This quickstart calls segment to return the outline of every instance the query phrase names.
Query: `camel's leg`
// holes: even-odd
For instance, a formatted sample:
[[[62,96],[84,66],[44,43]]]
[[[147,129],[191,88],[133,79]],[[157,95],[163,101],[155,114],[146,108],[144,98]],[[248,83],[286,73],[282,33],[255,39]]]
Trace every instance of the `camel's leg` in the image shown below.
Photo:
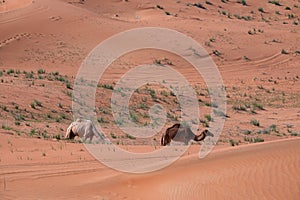
[[[88,137],[88,132],[86,130],[85,132],[82,138],[83,138],[83,142],[87,142],[86,141]]]
[[[92,142],[93,137],[93,133],[90,133],[89,136],[90,142]]]

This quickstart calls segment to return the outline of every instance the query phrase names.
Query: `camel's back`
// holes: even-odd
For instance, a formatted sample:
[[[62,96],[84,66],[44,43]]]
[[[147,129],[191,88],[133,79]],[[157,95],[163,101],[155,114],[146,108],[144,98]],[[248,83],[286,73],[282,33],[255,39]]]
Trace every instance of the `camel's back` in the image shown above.
[[[76,120],[76,122],[77,126],[76,124],[77,131],[79,134],[83,134],[87,131],[92,129],[93,127],[92,121],[88,120],[81,119],[80,121],[78,120]]]

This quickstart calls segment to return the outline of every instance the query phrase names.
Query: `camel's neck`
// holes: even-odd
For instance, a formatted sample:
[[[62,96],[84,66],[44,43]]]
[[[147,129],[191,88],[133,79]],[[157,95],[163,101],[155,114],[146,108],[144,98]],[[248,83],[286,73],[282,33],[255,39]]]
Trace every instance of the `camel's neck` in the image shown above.
[[[206,135],[204,132],[201,132],[200,135],[196,135],[194,139],[196,141],[200,141],[205,139]]]

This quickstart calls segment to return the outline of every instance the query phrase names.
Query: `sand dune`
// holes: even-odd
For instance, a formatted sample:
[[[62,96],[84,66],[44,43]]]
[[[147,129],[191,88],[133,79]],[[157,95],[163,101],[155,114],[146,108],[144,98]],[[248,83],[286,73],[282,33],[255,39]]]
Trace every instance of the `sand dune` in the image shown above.
[[[299,1],[280,0],[280,5],[275,1],[224,1],[214,0],[194,2],[189,1],[91,0],[0,0],[0,199],[185,199],[285,199],[298,200],[300,196],[299,158],[300,150],[299,142],[300,130],[300,74]],[[108,168],[96,160],[85,148],[83,144],[62,140],[67,127],[73,119],[72,110],[72,93],[75,77],[83,61],[92,50],[104,40],[129,29],[142,27],[154,27],[167,28],[178,31],[193,39],[201,45],[215,62],[222,76],[226,93],[227,110],[224,128],[212,153],[203,159],[198,159],[199,144],[191,146],[178,161],[164,169],[146,174],[127,174]],[[97,119],[104,133],[115,145],[127,151],[143,153],[160,149],[160,137],[167,127],[182,119],[180,106],[173,92],[160,85],[148,84],[137,89],[132,95],[130,101],[131,116],[140,127],[150,123],[149,108],[156,104],[162,105],[167,112],[167,123],[160,132],[150,138],[135,138],[122,131],[114,120],[111,107],[111,96],[113,87],[126,73],[138,66],[155,64],[161,68],[167,66],[182,74],[195,89],[201,113],[199,117],[199,129],[208,128],[214,121],[214,114],[226,114],[216,112],[218,106],[211,102],[210,90],[197,70],[179,55],[159,49],[144,49],[125,54],[115,60],[107,69],[99,81],[95,99]],[[150,71],[138,75],[142,80],[152,75]],[[165,81],[177,81],[176,77],[165,76]],[[123,44],[135,44],[135,38]]]
[[[138,175],[117,172],[106,167],[94,160],[78,161],[68,161],[71,156],[64,156],[64,160],[52,163],[43,159],[42,163],[1,165],[1,190],[0,195],[5,199],[28,199],[38,197],[45,199],[57,198],[62,199],[100,198],[113,199],[120,199],[124,198],[133,199],[243,199],[292,199],[296,200],[299,196],[300,179],[299,174],[299,156],[300,150],[299,139],[293,139],[245,146],[234,148],[227,148],[215,151],[200,161],[195,154],[183,157],[172,165],[162,170],[150,173]],[[5,191],[3,186],[4,177],[6,181]],[[77,149],[72,146],[73,151]]]

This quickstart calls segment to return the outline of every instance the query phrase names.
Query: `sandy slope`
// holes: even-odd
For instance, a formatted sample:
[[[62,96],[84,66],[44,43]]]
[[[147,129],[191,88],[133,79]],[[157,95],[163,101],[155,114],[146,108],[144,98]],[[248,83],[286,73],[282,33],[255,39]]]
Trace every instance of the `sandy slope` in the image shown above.
[[[87,0],[83,4],[76,0],[7,0],[0,4],[0,73],[0,199],[173,199],[296,199],[300,196],[299,139],[291,139],[300,136],[300,68],[299,0],[281,0],[281,7],[261,0],[247,1],[248,5],[244,6],[236,1],[199,1],[206,9],[199,8],[189,1]],[[62,141],[51,140],[55,136],[63,135],[72,119],[71,106],[72,85],[76,74],[83,60],[94,47],[110,36],[132,28],[153,26],[169,28],[179,31],[191,37],[201,44],[215,61],[223,78],[227,94],[227,117],[224,129],[214,152],[204,159],[198,160],[195,153],[200,149],[194,144],[185,157],[166,169],[148,174],[138,175],[123,174],[105,167],[88,154],[83,145]],[[138,65],[149,64],[166,58],[172,62],[171,67],[181,73],[196,87],[201,111],[201,129],[209,119],[204,117],[212,111],[208,89],[203,80],[195,71],[190,64],[173,54],[152,49],[132,52],[116,60],[105,73],[100,81],[112,86],[128,71]],[[108,137],[122,148],[138,152],[152,151],[159,147],[161,132],[151,139],[137,140],[126,137],[113,121],[110,105],[111,90],[100,86],[96,96],[97,115],[101,116],[103,129]],[[173,118],[181,114],[170,94],[164,96],[159,86],[151,88],[156,91],[157,99],[153,100],[147,91],[141,90],[132,97],[133,110],[141,124],[151,121],[147,117],[148,111],[137,107],[142,105],[146,107],[161,102]],[[250,144],[249,139],[265,139],[263,144]],[[251,120],[259,120],[260,126],[251,125]],[[168,119],[168,125],[173,124],[175,119]],[[239,147],[231,147],[230,143]],[[127,144],[140,144],[137,146]]]
[[[81,152],[82,160],[78,160],[78,145],[67,144],[60,149],[54,150],[60,152],[60,157],[54,157],[55,153],[48,150],[46,157],[32,154],[30,162],[24,158],[13,164],[0,164],[1,174],[1,188],[0,193],[1,199],[31,199],[35,198],[48,199],[56,198],[61,199],[102,199],[198,199],[287,199],[296,200],[299,196],[300,179],[299,174],[299,156],[300,150],[299,139],[292,139],[233,148],[227,148],[213,152],[206,158],[199,160],[195,154],[185,156],[172,165],[162,170],[146,174],[137,175],[121,173],[110,169],[90,158],[87,152]],[[41,148],[50,145],[57,145],[53,142],[40,142],[34,147]],[[25,156],[30,147],[24,147],[21,155]],[[18,140],[11,137],[7,137],[15,146]],[[72,151],[73,155],[64,154]],[[15,156],[18,152],[10,155]],[[11,152],[0,152],[9,154]]]

